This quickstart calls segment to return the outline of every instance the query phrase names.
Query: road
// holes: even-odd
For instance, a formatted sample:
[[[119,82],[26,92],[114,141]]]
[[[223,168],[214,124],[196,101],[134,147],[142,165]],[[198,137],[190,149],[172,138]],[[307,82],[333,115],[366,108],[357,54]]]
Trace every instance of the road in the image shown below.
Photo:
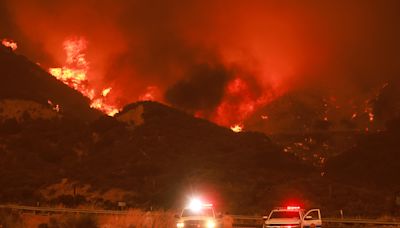
[[[0,208],[15,210],[23,212],[38,213],[45,213],[49,214],[56,213],[63,213],[86,214],[111,215],[128,215],[128,211],[105,210],[85,209],[56,208],[50,207],[35,207],[31,206],[11,205],[0,205]],[[368,226],[379,227],[385,226],[386,227],[400,227],[400,221],[389,221],[369,219],[358,219],[346,218],[342,219],[338,218],[323,218],[324,227],[330,228],[339,227],[345,227],[349,225],[354,228],[359,227],[364,227]],[[227,215],[232,217],[234,221],[233,227],[242,228],[248,228],[261,227],[262,221],[261,216],[259,216]]]

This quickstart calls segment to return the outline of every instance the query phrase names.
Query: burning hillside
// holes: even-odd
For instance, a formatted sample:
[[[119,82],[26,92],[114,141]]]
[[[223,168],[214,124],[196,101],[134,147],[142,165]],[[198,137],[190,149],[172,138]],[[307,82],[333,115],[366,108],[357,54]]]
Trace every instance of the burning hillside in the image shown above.
[[[116,114],[119,110],[115,105],[110,104],[110,100],[107,99],[107,97],[111,91],[111,87],[103,89],[101,92],[97,91],[91,87],[87,76],[89,69],[89,63],[86,59],[85,53],[87,46],[87,41],[83,38],[72,38],[64,41],[63,45],[66,53],[66,59],[65,66],[58,68],[50,68],[49,71],[53,76],[67,85],[83,94],[84,96],[89,98],[91,101],[90,107],[100,110],[108,115],[112,116]]]
[[[8,116],[13,113],[17,116],[27,117],[28,116],[40,118],[40,115],[43,114],[43,118],[47,120],[46,116],[59,115],[66,117],[71,117],[86,120],[90,120],[94,119],[100,115],[96,110],[90,109],[88,100],[75,90],[64,85],[49,74],[37,65],[31,62],[24,57],[13,52],[7,47],[0,46],[0,72],[2,84],[0,82],[0,100],[3,108],[8,107],[1,111],[3,115]]]
[[[18,46],[16,42],[10,39],[8,39],[4,38],[3,40],[2,38],[1,44],[6,47],[10,48],[14,51],[16,50]]]

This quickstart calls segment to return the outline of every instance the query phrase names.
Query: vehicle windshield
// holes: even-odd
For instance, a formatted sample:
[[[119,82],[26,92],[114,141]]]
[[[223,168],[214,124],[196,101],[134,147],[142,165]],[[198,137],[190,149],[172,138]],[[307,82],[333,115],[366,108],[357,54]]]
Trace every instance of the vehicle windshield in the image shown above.
[[[293,218],[300,219],[300,213],[297,211],[273,211],[270,217],[271,219],[278,218]]]
[[[184,209],[182,213],[182,217],[199,216],[213,217],[214,216],[213,209],[211,208],[204,208],[198,211],[189,209]]]

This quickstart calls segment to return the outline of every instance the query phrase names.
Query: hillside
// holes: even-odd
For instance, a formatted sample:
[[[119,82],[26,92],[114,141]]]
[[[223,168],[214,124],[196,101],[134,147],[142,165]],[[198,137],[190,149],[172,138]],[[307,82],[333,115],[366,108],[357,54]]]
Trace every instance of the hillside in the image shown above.
[[[400,155],[399,150],[400,128],[400,118],[396,118],[388,123],[388,131],[372,134],[359,138],[356,145],[346,153],[331,159],[327,165],[327,169],[328,175],[337,180],[355,185],[378,189],[400,190],[400,178],[398,175],[400,168]]]
[[[283,147],[285,151],[293,154],[303,160],[312,163],[318,167],[323,167],[327,160],[349,150],[357,144],[357,139],[366,135],[385,131],[387,122],[400,115],[400,80],[396,79],[387,82],[373,90],[361,95],[340,96],[338,91],[331,91],[320,88],[308,87],[296,90],[289,91],[258,110],[253,115],[245,124],[246,128],[262,132],[268,135],[274,142]]]
[[[16,54],[10,49],[0,44],[0,100],[7,99],[30,101],[52,108],[57,108],[62,115],[83,120],[92,120],[96,118],[101,114],[97,111],[89,108],[89,100],[81,95],[81,94],[65,85],[50,75],[38,65],[30,61],[24,56]]]
[[[295,160],[292,156],[281,152],[265,135],[257,133],[236,133],[203,120],[194,118],[182,112],[154,102],[141,102],[129,106],[115,118],[105,117],[99,119],[90,125],[58,119],[48,120],[29,120],[17,125],[17,129],[11,134],[3,134],[2,140],[1,173],[1,185],[6,187],[1,189],[2,201],[17,201],[22,200],[21,196],[26,199],[43,200],[37,189],[45,189],[66,179],[75,182],[79,188],[89,184],[92,192],[106,192],[111,189],[119,189],[125,193],[120,200],[128,201],[132,205],[143,207],[152,206],[171,207],[184,194],[189,194],[191,190],[201,192],[226,202],[231,198],[239,199],[242,195],[252,196],[252,192],[259,192],[261,188],[267,188],[272,184],[281,182],[289,177],[306,175],[311,169]],[[243,203],[248,206],[257,203],[257,198],[242,197]],[[142,118],[140,122],[129,122],[124,115]],[[240,207],[239,202],[233,202],[228,208]],[[49,198],[60,197],[59,193],[54,192]],[[92,198],[88,190],[87,197]]]
[[[262,213],[266,209],[292,201],[308,207],[320,207],[327,213],[336,216],[339,209],[345,209],[354,215],[387,213],[393,191],[398,187],[395,173],[399,170],[397,147],[399,120],[389,123],[388,131],[372,134],[357,134],[357,144],[348,152],[332,156],[326,167],[324,162],[312,167],[308,160],[301,161],[302,156],[279,145],[264,134],[255,132],[235,133],[228,129],[157,102],[138,102],[126,106],[122,112],[113,117],[102,115],[89,108],[88,101],[78,93],[53,78],[35,64],[1,46],[0,57],[0,76],[4,82],[0,86],[0,203],[43,204],[63,204],[69,207],[74,207],[82,204],[106,208],[115,208],[117,201],[126,201],[129,207],[150,208],[177,208],[189,194],[205,195],[222,210],[231,213]],[[335,137],[326,131],[310,151],[301,150],[309,156],[321,161],[311,153],[319,150],[326,140],[336,141]],[[282,144],[296,142],[306,136],[301,134],[297,136],[272,137]],[[392,102],[383,96],[380,101],[380,107],[385,107]],[[343,141],[344,135],[337,139],[339,146]],[[282,109],[276,107],[277,114]],[[318,133],[315,138],[321,137]]]

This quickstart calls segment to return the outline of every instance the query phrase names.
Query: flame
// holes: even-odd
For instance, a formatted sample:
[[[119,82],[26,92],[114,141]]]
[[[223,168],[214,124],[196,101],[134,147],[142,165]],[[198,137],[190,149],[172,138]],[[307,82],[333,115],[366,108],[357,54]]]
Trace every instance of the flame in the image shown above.
[[[10,48],[14,51],[18,48],[18,46],[16,42],[10,39],[5,39],[7,38],[1,40],[3,41],[1,42],[3,46]]]
[[[217,107],[215,115],[213,121],[221,125],[226,126],[234,126],[239,125],[236,123],[243,123],[256,109],[270,101],[271,97],[266,94],[257,95],[252,91],[250,87],[244,79],[238,78],[233,79],[235,80],[230,81],[226,87],[224,98],[220,105]]]
[[[374,121],[374,117],[375,117],[373,113],[371,112],[368,113],[369,119],[369,121],[372,122]]]
[[[243,127],[244,128],[242,124],[236,124],[230,127],[230,129],[234,132],[238,133],[243,131]]]
[[[119,109],[116,108],[112,105],[108,105],[102,98],[98,98],[93,100],[90,106],[92,108],[94,108],[100,110],[110,116],[113,116],[119,112]]]
[[[138,100],[143,101],[152,101],[156,100],[157,96],[157,95],[159,92],[159,90],[157,86],[149,86],[146,88],[146,92],[138,97]]]
[[[50,100],[48,100],[48,104],[51,106],[54,111],[59,112],[60,112],[61,109],[59,105],[57,104],[52,104],[54,103]]]
[[[372,108],[370,104],[371,102],[372,101],[368,100],[364,102],[366,103],[365,104],[366,106],[364,111],[368,116],[368,120],[371,122],[373,122],[375,118],[375,116],[373,112],[373,106]]]
[[[107,88],[102,91],[102,96],[105,97],[109,94],[112,89],[111,87]]]
[[[89,69],[89,63],[86,59],[85,52],[87,48],[87,41],[82,37],[80,38],[76,38],[66,39],[63,43],[64,50],[66,54],[65,66],[56,68],[49,68],[49,73],[65,84],[74,89],[78,91],[82,94],[90,99],[91,101],[90,107],[97,109],[111,116],[112,116],[119,112],[119,108],[114,105],[109,103],[108,99],[106,98],[112,90],[111,86],[105,89],[103,89],[99,94],[95,89],[91,88],[89,81],[87,77]]]

